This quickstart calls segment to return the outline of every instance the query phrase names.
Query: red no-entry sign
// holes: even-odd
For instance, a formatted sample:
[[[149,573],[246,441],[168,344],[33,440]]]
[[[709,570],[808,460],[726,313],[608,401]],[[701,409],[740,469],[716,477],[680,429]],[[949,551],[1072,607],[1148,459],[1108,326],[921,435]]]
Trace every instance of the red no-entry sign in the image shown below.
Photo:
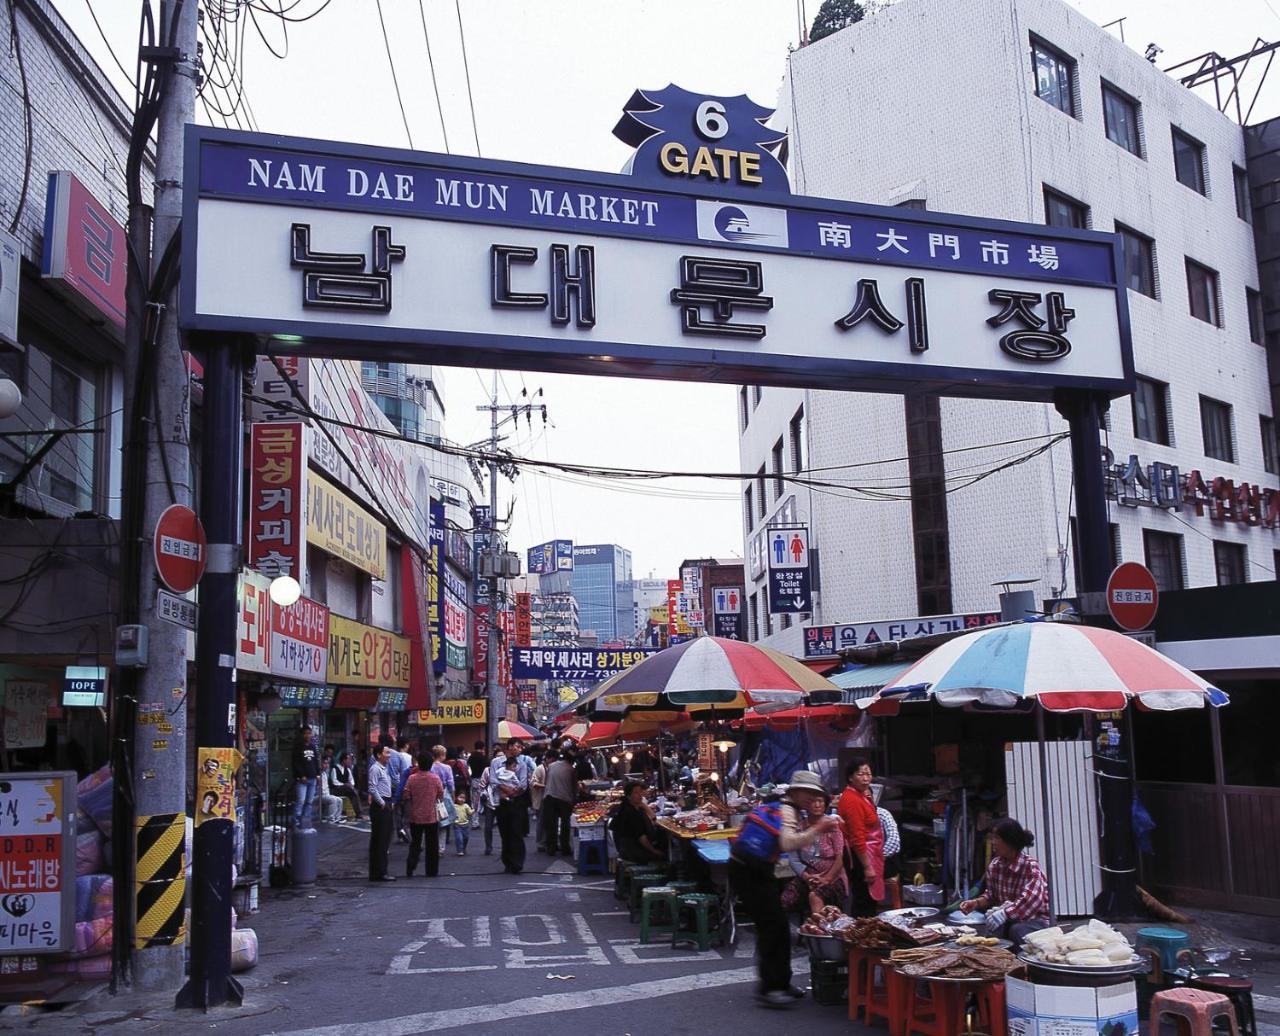
[[[1115,622],[1122,628],[1129,631],[1137,631],[1146,628],[1154,619],[1158,604],[1158,590],[1153,574],[1143,565],[1136,562],[1126,562],[1116,567],[1109,578],[1106,593],[1108,611]]]
[[[186,593],[196,585],[205,570],[206,558],[206,535],[201,523],[192,510],[184,505],[171,505],[161,515],[157,523],[154,539],[154,555],[157,572],[163,583],[175,593]]]

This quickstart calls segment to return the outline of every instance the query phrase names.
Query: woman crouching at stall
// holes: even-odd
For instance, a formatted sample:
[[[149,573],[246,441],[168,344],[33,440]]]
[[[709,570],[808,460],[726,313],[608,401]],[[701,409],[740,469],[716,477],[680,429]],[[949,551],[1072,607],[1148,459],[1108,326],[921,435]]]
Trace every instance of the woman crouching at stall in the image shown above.
[[[789,882],[782,894],[782,904],[788,911],[802,909],[806,914],[820,912],[823,906],[831,905],[844,908],[849,892],[849,885],[844,863],[845,842],[840,827],[835,827],[822,834],[810,848],[800,850],[799,856],[804,863],[804,870]],[[813,804],[801,829],[806,830],[827,814],[831,804],[826,792],[814,796]]]
[[[1013,818],[1004,818],[994,825],[991,836],[992,858],[986,872],[984,893],[976,898],[963,901],[959,909],[967,914],[975,910],[985,911],[987,932],[1013,941],[1015,953],[1028,934],[1049,927],[1049,897],[1047,881],[1038,861],[1024,851],[1034,844],[1034,835]]]

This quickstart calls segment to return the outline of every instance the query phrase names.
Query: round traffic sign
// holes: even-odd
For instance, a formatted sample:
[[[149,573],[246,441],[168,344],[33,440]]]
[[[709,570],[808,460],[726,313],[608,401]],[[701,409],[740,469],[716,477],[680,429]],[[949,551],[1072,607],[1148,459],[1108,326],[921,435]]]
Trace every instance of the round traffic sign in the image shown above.
[[[1156,582],[1151,572],[1142,564],[1135,562],[1125,562],[1116,567],[1109,577],[1106,589],[1107,608],[1114,621],[1123,629],[1130,631],[1138,631],[1147,627],[1155,617],[1159,596]]]
[[[172,505],[163,511],[157,523],[153,544],[156,569],[161,581],[174,593],[185,593],[194,588],[205,570],[206,558],[206,535],[201,523],[192,510],[184,505]]]

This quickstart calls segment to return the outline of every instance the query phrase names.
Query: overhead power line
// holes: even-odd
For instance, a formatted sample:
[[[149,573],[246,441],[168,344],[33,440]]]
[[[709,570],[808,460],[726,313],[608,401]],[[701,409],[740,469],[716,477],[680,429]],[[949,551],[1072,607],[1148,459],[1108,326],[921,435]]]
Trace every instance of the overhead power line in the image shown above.
[[[446,153],[451,153],[438,83],[431,48],[425,13],[424,0],[419,0],[418,4],[420,13],[432,86],[440,121],[444,146]]]
[[[382,8],[381,0],[376,0],[376,4],[379,20],[384,41],[384,45],[399,108],[410,149],[414,148],[412,134],[407,117],[399,85],[395,64],[390,45]]]
[[[464,29],[459,0],[455,0],[455,7],[458,24],[465,79],[471,122],[477,157],[481,157],[481,149],[478,134],[478,128],[475,110]]]

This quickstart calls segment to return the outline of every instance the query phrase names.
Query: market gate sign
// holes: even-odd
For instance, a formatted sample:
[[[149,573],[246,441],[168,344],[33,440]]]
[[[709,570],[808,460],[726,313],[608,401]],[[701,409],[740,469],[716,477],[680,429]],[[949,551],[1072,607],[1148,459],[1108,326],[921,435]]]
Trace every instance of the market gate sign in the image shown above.
[[[932,388],[947,394],[1049,399],[1063,387],[1123,395],[1133,381],[1127,310],[1117,240],[1111,235],[792,196],[765,146],[778,143],[760,124],[767,112],[738,98],[706,98],[657,91],[631,100],[621,125],[654,129],[637,151],[634,177],[188,126],[181,321],[187,331],[257,334],[261,352],[603,374],[896,391]]]

